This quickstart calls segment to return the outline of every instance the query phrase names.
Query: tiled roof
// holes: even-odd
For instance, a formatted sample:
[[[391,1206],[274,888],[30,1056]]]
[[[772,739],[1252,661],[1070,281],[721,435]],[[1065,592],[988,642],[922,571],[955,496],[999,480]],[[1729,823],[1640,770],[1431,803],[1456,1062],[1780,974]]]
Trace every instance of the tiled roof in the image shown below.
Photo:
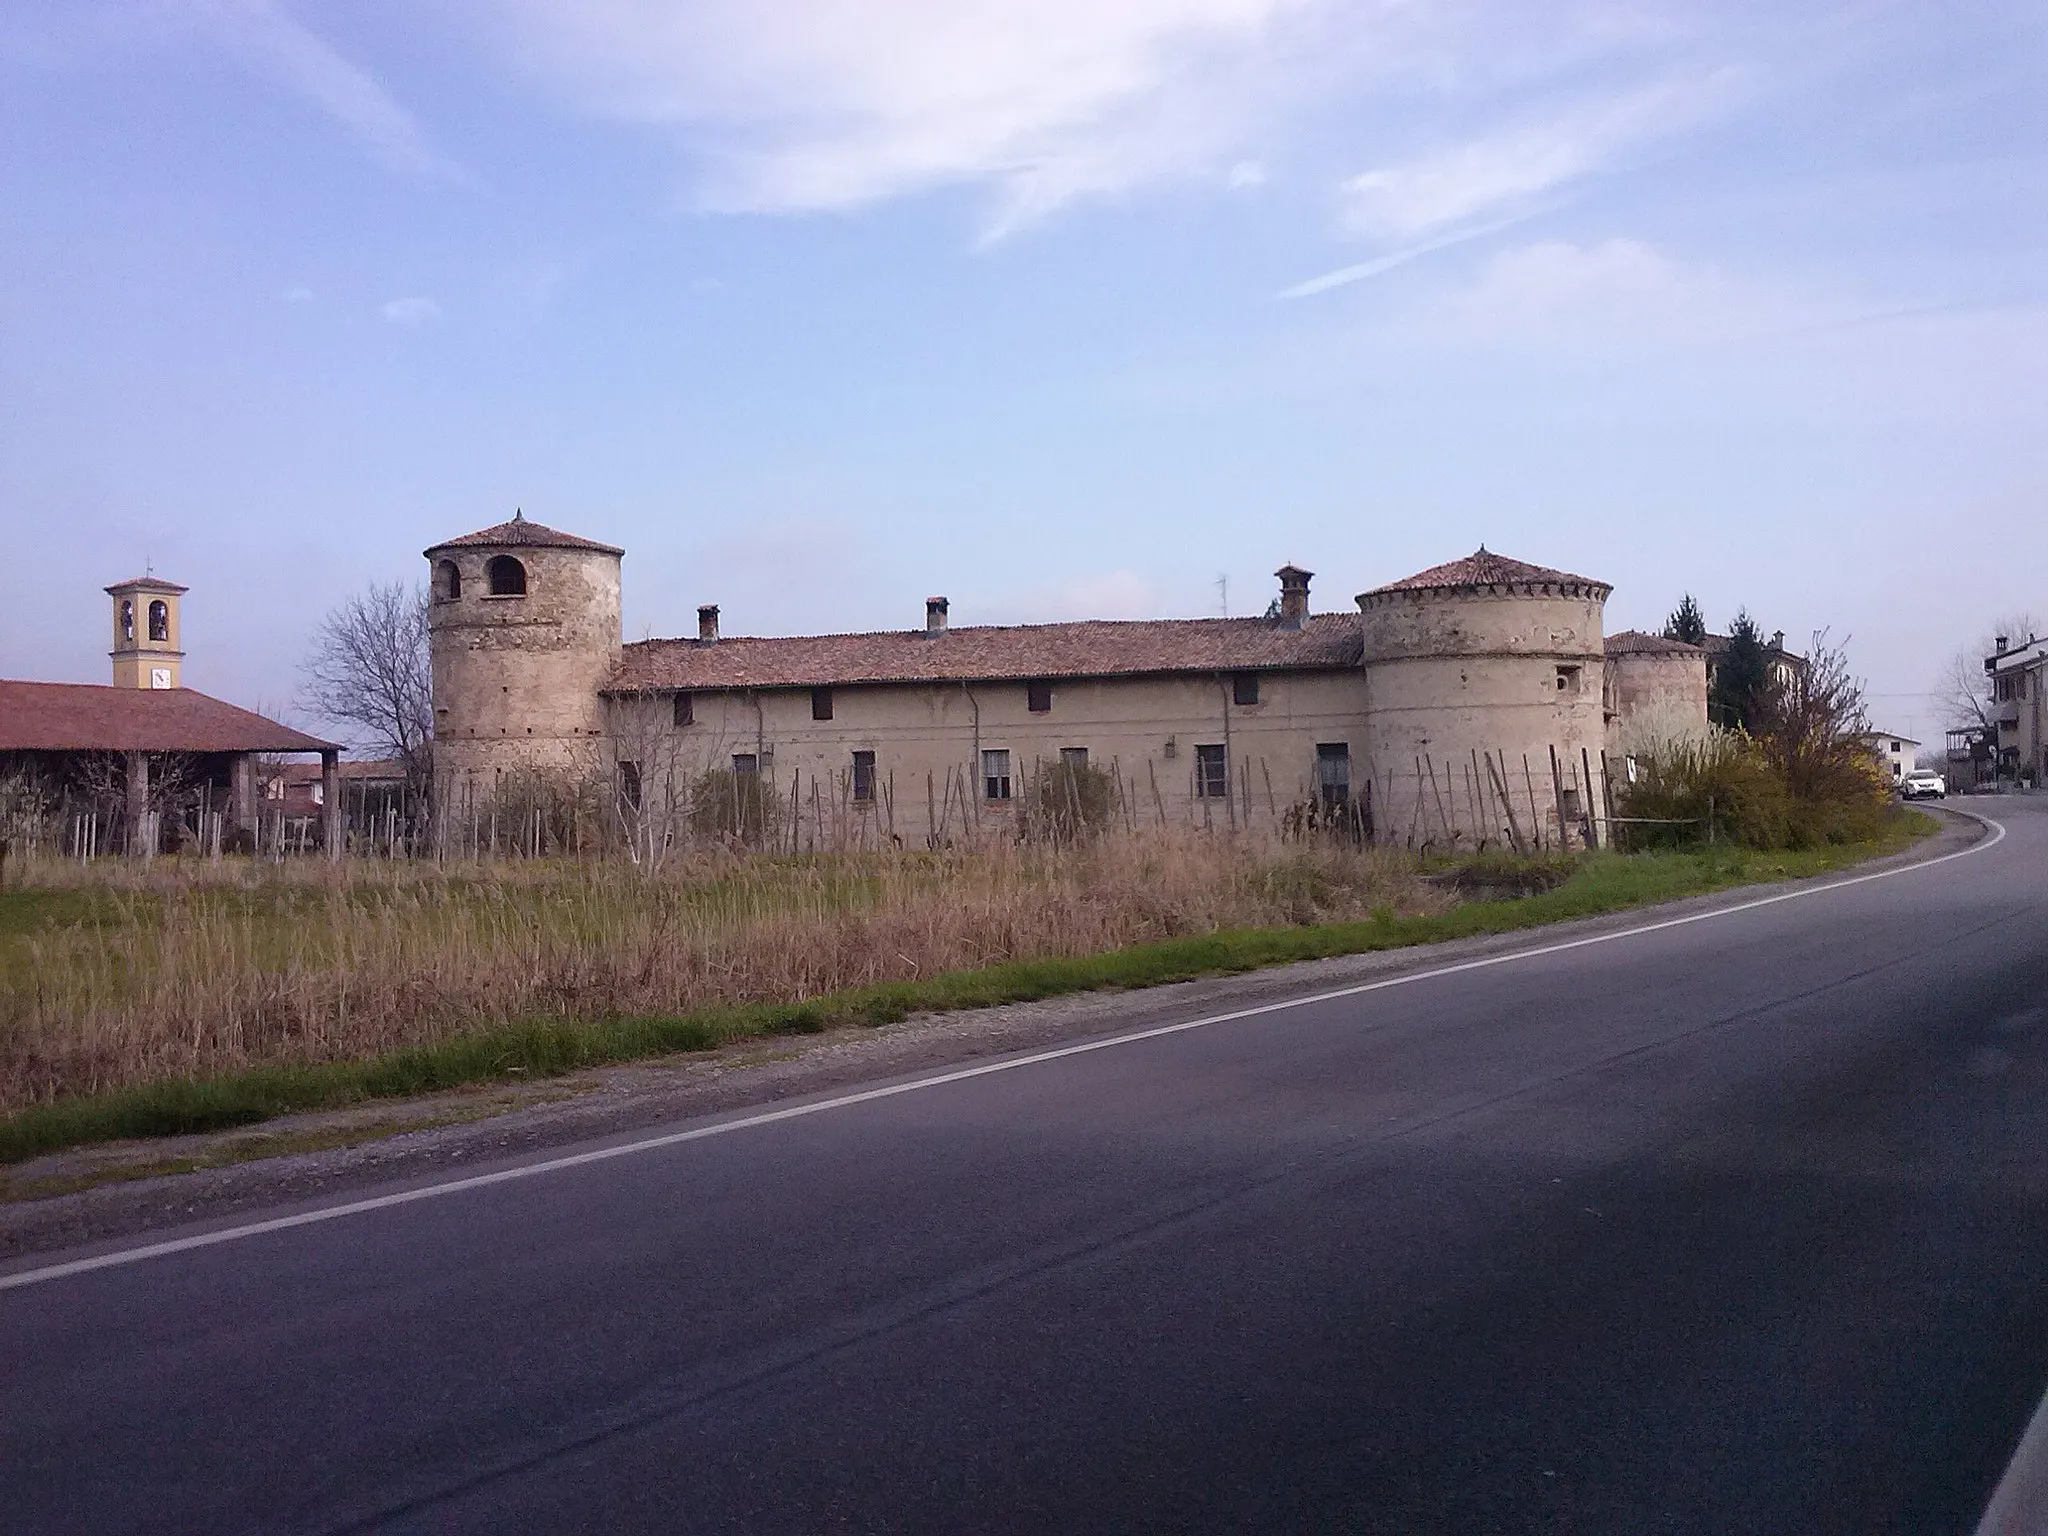
[[[1702,648],[1668,637],[1631,630],[1605,636],[1604,651],[1608,655],[1631,654],[1679,654],[1702,655]]]
[[[1492,553],[1482,546],[1473,555],[1432,567],[1400,580],[1372,589],[1375,593],[1536,583],[1571,584],[1611,591],[1610,584],[1570,573],[1527,563]]]
[[[290,752],[329,750],[335,746],[254,713],[188,689],[148,690],[97,685],[0,680],[0,751],[21,751]]]
[[[338,765],[339,776],[343,781],[396,782],[406,777],[404,763],[395,759],[342,761]],[[323,765],[314,762],[294,761],[278,765],[276,770],[266,770],[266,778],[280,778],[289,785],[309,785],[323,780]]]
[[[1315,615],[1294,631],[1262,618],[1110,621],[793,637],[651,640],[626,645],[608,688],[619,691],[845,686],[866,683],[1016,681],[1274,669],[1327,668],[1357,665],[1362,650],[1358,619],[1352,614]]]
[[[183,594],[189,591],[188,587],[148,574],[109,585],[104,590],[111,594],[133,590],[143,590],[160,592],[175,595]]]
[[[438,543],[423,552],[429,557],[442,550],[479,547],[544,547],[583,550],[623,556],[623,549],[556,530],[516,515],[512,520]]]

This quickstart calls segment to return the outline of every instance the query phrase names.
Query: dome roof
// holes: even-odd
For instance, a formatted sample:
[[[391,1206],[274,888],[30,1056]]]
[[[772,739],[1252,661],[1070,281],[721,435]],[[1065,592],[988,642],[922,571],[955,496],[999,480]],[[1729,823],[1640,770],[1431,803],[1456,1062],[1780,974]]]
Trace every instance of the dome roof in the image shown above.
[[[1490,552],[1482,545],[1473,555],[1422,570],[1410,576],[1370,590],[1364,597],[1375,594],[1505,586],[1560,585],[1596,590],[1603,599],[1612,590],[1610,584],[1576,574],[1523,562]]]
[[[624,552],[621,548],[562,532],[523,518],[523,514],[515,513],[514,519],[438,543],[423,552],[427,557],[448,549],[544,547],[587,551],[622,556]]]

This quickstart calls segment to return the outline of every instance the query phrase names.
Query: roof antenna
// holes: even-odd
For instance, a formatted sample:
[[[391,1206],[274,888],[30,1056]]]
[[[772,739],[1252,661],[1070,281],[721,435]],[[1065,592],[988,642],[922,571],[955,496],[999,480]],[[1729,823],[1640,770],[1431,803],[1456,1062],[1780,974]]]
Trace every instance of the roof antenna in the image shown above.
[[[1227,586],[1228,582],[1227,574],[1219,573],[1215,583],[1219,592],[1219,601],[1223,617],[1229,618]]]

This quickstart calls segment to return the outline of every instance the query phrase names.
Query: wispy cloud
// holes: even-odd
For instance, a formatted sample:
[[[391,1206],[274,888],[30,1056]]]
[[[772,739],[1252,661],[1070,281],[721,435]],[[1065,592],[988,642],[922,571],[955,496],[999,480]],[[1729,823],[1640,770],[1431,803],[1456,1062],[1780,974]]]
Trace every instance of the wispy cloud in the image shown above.
[[[407,173],[449,180],[468,180],[466,172],[432,146],[419,124],[368,71],[349,61],[274,0],[189,0],[191,12],[225,48],[253,70],[309,101],[348,130],[386,164]]]
[[[1522,216],[1485,224],[1404,248],[1370,260],[1329,271],[1285,288],[1275,296],[1281,299],[1299,299],[1375,277],[1435,252],[1483,237],[1524,222]]]
[[[829,0],[710,0],[684,7],[653,0],[512,0],[510,36],[496,9],[490,29],[531,71],[564,87],[585,110],[681,128],[700,171],[694,197],[705,208],[769,212],[850,209],[943,186],[986,185],[995,193],[984,232],[993,239],[1073,202],[1164,178],[1205,176],[1228,182],[1272,104],[1288,94],[1271,65],[1297,31],[1347,5],[1349,0],[977,0],[870,0],[854,7]]]
[[[1576,101],[1541,119],[1519,123],[1406,161],[1373,169],[1348,179],[1341,189],[1343,224],[1354,235],[1411,242],[1439,231],[1499,219],[1504,212],[1523,211],[1574,183],[1609,168],[1650,142],[1696,124],[1726,107],[1735,95],[1736,77],[1725,71],[1701,79],[1670,80],[1597,99]]]
[[[380,314],[386,322],[408,328],[418,328],[438,321],[443,318],[444,312],[441,306],[429,297],[409,296],[390,300],[381,306]]]

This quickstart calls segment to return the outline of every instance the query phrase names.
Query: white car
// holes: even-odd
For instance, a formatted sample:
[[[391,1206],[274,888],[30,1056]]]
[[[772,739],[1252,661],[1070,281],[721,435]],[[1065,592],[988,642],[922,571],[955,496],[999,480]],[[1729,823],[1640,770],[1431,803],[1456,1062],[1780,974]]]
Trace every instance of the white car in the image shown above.
[[[1901,782],[1900,790],[1902,799],[1929,798],[1945,798],[1946,786],[1942,775],[1932,770],[1924,769],[1915,769],[1906,773]]]

